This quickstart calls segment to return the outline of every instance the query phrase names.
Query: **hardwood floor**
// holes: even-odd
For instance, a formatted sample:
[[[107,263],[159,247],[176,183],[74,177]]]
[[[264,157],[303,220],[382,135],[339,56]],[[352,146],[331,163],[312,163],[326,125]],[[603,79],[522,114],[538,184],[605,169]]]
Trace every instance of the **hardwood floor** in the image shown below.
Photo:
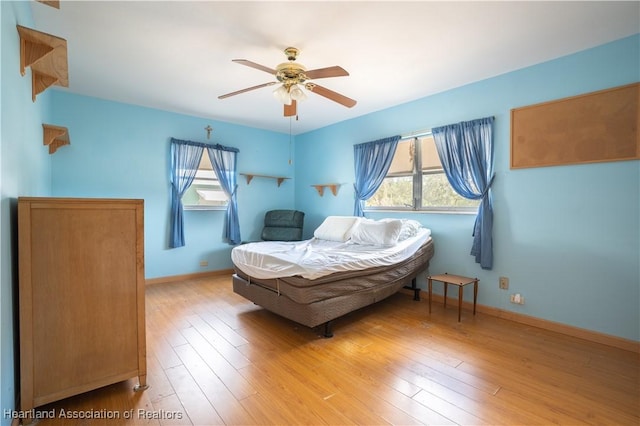
[[[429,317],[426,300],[414,302],[410,292],[399,293],[382,302],[336,320],[333,339],[320,338],[321,330],[312,330],[265,311],[231,291],[231,278],[223,277],[147,286],[147,318],[148,390],[136,393],[131,390],[137,380],[130,380],[39,408],[40,417],[50,414],[57,418],[36,420],[37,425],[99,425],[142,424],[162,425],[265,424],[527,424],[640,424],[640,362],[638,354],[484,315],[464,311],[458,324],[456,303],[445,308],[436,302]],[[101,418],[62,419],[60,415]]]

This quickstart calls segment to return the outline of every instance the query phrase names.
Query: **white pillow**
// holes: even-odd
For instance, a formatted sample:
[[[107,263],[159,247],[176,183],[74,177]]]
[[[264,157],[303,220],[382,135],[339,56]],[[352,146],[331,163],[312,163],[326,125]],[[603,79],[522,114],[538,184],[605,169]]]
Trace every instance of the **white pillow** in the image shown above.
[[[422,225],[420,222],[413,220],[403,220],[402,229],[399,238],[399,242],[406,239],[417,235],[421,227],[422,229]]]
[[[353,227],[360,219],[359,217],[349,216],[328,216],[323,222],[314,232],[314,237],[318,239],[333,241],[344,242],[348,240],[351,236],[351,231]]]
[[[400,234],[397,241],[402,241],[409,238],[417,235],[421,227],[422,229],[422,224],[416,220],[406,219],[400,219],[402,222],[402,226]],[[380,219],[381,222],[387,222],[392,221],[398,219],[385,218],[387,219]]]
[[[352,242],[359,244],[389,246],[395,245],[398,241],[402,227],[402,220],[389,219],[384,221],[362,220],[355,226],[352,232],[351,237]]]

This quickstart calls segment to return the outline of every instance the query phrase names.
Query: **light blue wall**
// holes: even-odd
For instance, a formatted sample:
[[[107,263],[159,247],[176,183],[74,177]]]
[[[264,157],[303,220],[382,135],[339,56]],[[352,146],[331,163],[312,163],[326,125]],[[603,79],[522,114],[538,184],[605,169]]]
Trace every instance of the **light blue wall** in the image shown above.
[[[186,246],[175,249],[168,249],[168,229],[170,208],[169,173],[169,141],[171,137],[239,148],[237,169],[242,172],[293,177],[293,166],[289,164],[289,135],[183,115],[77,95],[58,90],[52,92],[53,111],[52,115],[54,123],[69,128],[71,144],[58,150],[53,157],[53,195],[75,197],[107,197],[140,198],[145,200],[145,254],[146,278],[153,278],[231,268],[230,254],[231,246],[223,242],[222,235],[224,211],[184,211]],[[293,180],[286,181],[278,188],[275,180],[254,178],[248,186],[243,176],[239,176],[238,197],[241,234],[244,240],[258,239],[265,211],[278,208],[293,208],[294,202]],[[208,124],[214,128],[211,139],[207,140],[205,128]],[[199,267],[199,261],[208,261],[208,267]]]
[[[47,122],[47,112],[49,108],[48,92],[39,95],[35,104],[31,98],[31,74],[28,68],[25,77],[20,76],[19,59],[19,39],[16,24],[32,28],[32,17],[28,2],[11,2],[1,1],[0,6],[1,61],[0,74],[1,112],[0,145],[0,324],[0,424],[9,426],[11,418],[4,416],[4,410],[14,410],[16,401],[17,333],[17,311],[15,307],[18,277],[17,260],[17,196],[45,196],[51,193],[51,160],[42,142],[42,124]]]
[[[481,281],[478,303],[633,340],[640,340],[640,162],[633,161],[513,170],[509,169],[510,109],[634,82],[640,80],[640,36],[636,35],[607,45],[445,92],[298,136],[296,140],[296,208],[307,211],[305,233],[308,237],[325,216],[333,214],[350,215],[353,211],[353,144],[486,116],[495,116],[494,139],[495,144],[494,223],[494,267],[492,271],[483,271],[469,254],[474,216],[418,213],[368,215],[372,217],[399,216],[416,219],[432,229],[437,250],[429,268],[431,273],[447,272],[479,277]],[[329,182],[342,183],[338,196],[326,195],[322,198],[308,185]],[[510,293],[520,293],[525,297],[526,305],[509,304]],[[510,277],[510,291],[498,290],[498,276]],[[426,286],[423,277],[419,285]]]

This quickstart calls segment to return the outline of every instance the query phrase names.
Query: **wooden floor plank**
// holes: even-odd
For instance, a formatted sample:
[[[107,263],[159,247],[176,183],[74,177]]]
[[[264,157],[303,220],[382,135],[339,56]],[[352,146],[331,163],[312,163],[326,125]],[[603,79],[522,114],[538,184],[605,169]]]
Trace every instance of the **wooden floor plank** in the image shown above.
[[[225,424],[216,411],[188,371],[183,364],[179,366],[170,368],[166,370],[167,376],[173,385],[177,396],[185,410],[191,421],[195,425],[220,425]]]
[[[287,409],[282,410],[270,400],[268,394],[257,393],[247,397],[240,401],[246,411],[254,418],[259,419],[255,424],[260,425],[291,425],[296,424],[296,417],[291,415],[291,414]]]
[[[216,411],[223,420],[225,424],[255,424],[256,420],[245,411],[240,403],[233,395],[225,385],[215,374],[204,361],[190,345],[185,345],[175,348],[183,363],[197,384]]]
[[[154,409],[150,416],[157,414],[159,418],[159,422],[161,426],[182,426],[193,425],[184,407],[176,394],[173,394],[159,400],[153,402],[153,407]]]
[[[144,393],[152,402],[158,401],[170,395],[175,395],[175,391],[166,375],[163,367],[161,366],[154,353],[150,352],[147,355],[147,383],[149,387]]]
[[[198,333],[199,332],[192,327],[182,330],[183,334],[193,348],[202,358],[216,375],[221,379],[236,398],[240,400],[256,392],[250,385],[234,367],[208,343],[204,337]]]
[[[215,330],[215,331],[232,345],[235,347],[243,345],[249,343],[241,335],[236,332],[223,321],[218,315],[218,311],[213,312],[209,311],[200,316]]]
[[[233,345],[224,338],[208,323],[199,315],[188,315],[188,320],[192,325],[203,337],[206,341],[236,369],[242,368],[250,364],[249,360]]]
[[[348,422],[349,417],[345,417],[338,411],[331,409],[330,405],[326,403],[323,393],[313,386],[308,386],[308,382],[302,382],[283,368],[280,363],[267,361],[243,368],[240,373],[257,389],[259,394],[270,395],[269,402],[272,408],[284,415],[288,413],[287,423],[314,424],[339,424]]]
[[[155,329],[148,327],[146,335],[147,339],[147,351],[154,354],[154,355],[161,365],[163,369],[179,366],[181,363],[179,358],[175,353],[172,346],[167,340],[164,335],[158,331],[162,329]]]

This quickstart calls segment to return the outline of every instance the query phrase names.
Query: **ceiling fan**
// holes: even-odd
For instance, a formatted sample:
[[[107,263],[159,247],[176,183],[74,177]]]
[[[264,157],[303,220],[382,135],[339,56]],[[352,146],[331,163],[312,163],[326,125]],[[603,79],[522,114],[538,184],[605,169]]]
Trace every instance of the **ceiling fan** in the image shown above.
[[[273,93],[276,98],[284,104],[284,116],[288,117],[297,115],[297,102],[305,100],[307,96],[302,88],[350,108],[356,105],[356,101],[336,92],[308,81],[316,79],[343,76],[349,76],[348,72],[339,66],[335,66],[307,71],[302,64],[295,62],[299,52],[297,48],[289,47],[283,50],[289,62],[281,63],[274,69],[243,59],[234,59],[233,62],[266,72],[275,76],[277,80],[222,95],[217,98],[222,99],[264,87],[282,83]]]

